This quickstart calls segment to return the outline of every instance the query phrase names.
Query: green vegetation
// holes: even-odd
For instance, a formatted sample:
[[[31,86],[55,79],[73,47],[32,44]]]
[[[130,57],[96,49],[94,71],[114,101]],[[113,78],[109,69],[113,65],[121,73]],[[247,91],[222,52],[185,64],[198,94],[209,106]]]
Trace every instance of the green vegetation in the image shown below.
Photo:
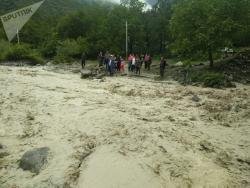
[[[87,51],[87,46],[86,42],[83,38],[79,38],[76,40],[68,39],[59,44],[56,52],[57,56],[56,54],[55,60],[57,63],[61,63],[66,62],[64,63],[71,62],[75,59],[77,59],[81,58],[81,55],[83,51]]]
[[[9,42],[8,42],[4,40],[0,40],[0,53],[1,51],[0,56],[0,61],[4,60],[7,52],[10,50],[10,46]]]
[[[138,0],[122,0],[121,4],[117,4],[104,1],[82,0],[46,0],[39,10],[29,22],[24,27],[20,33],[21,42],[21,46],[13,45],[16,41],[14,40],[12,46],[7,41],[1,24],[0,29],[0,60],[16,60],[27,59],[41,62],[41,57],[54,60],[57,63],[69,63],[81,57],[82,52],[86,52],[89,59],[96,59],[97,55],[99,51],[108,51],[120,55],[125,56],[125,23],[128,22],[129,47],[129,52],[134,53],[150,53],[156,59],[163,55],[173,59],[183,60],[185,69],[195,65],[193,62],[209,60],[211,66],[213,68],[215,60],[221,57],[221,50],[227,47],[235,49],[250,46],[250,0],[157,0],[156,4],[149,10],[145,10],[145,4]],[[205,72],[205,70],[200,74],[194,74],[191,80],[197,82],[201,82],[208,86],[213,85],[220,85],[226,81],[220,72]],[[11,0],[0,0],[0,13],[3,14],[13,10],[41,0],[25,0],[21,1]],[[192,61],[184,61],[188,59]]]
[[[192,72],[191,75],[191,82],[198,83],[199,83],[205,86],[206,87],[218,88],[225,87],[231,87],[232,85],[226,78],[222,73],[219,73],[211,71],[203,71],[199,72]]]
[[[5,61],[15,61],[26,60],[33,63],[34,64],[44,64],[44,61],[41,55],[35,50],[30,48],[30,46],[26,44],[19,45],[17,44],[9,44],[8,42],[2,41],[0,43],[0,48],[1,52],[0,56],[0,60]]]
[[[60,56],[61,46],[65,41],[70,40],[72,44],[74,39],[77,44],[77,39],[81,37],[88,49],[88,58],[96,58],[98,51],[102,50],[104,51],[109,50],[117,54],[125,55],[125,22],[128,21],[129,45],[129,52],[138,53],[150,53],[156,56],[162,55],[173,56],[178,56],[192,58],[205,58],[210,60],[211,66],[213,65],[213,55],[226,46],[233,47],[247,46],[250,42],[250,24],[249,1],[243,0],[195,0],[191,1],[179,0],[158,0],[151,10],[145,11],[145,4],[138,0],[122,0],[120,5],[111,3],[100,3],[100,1],[80,0],[46,0],[42,6],[32,19],[28,22],[20,33],[21,42],[30,44],[32,48],[38,49],[46,58],[52,58]],[[11,10],[28,5],[39,0],[26,0],[22,1],[8,0],[2,0],[0,3],[0,13],[3,14]],[[4,37],[3,29],[0,27],[0,36]]]
[[[241,0],[195,0],[191,1],[184,1],[175,6],[173,15],[171,21],[171,28],[175,38],[174,46],[177,52],[183,54],[187,55],[191,55],[195,52],[207,53],[210,62],[210,66],[213,67],[213,53],[214,53],[226,46],[233,46],[234,39],[233,41],[232,35],[236,35],[239,33],[245,32],[247,26],[243,24],[243,20],[250,19],[249,11],[247,11],[246,7],[250,8],[249,7],[249,1]]]

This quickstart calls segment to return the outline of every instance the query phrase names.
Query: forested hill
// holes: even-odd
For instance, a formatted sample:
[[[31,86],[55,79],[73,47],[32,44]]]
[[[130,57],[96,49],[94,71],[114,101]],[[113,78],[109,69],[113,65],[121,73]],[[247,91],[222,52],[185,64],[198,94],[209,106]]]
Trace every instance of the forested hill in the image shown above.
[[[41,13],[45,16],[47,15],[47,17],[52,16],[63,14],[64,15],[73,11],[79,10],[81,7],[87,4],[91,3],[91,1],[89,0],[46,0],[42,6],[40,10],[39,8],[38,14],[42,14]],[[42,1],[40,0],[1,0],[0,3],[0,15],[2,15],[20,8],[31,5],[31,4]]]
[[[45,1],[32,18],[29,22],[25,25],[20,34],[22,38],[27,43],[34,44],[39,44],[44,41],[44,39],[53,34],[53,31],[62,18],[68,15],[79,11],[87,7],[92,6],[99,5],[101,4],[109,7],[112,3],[108,1],[98,0],[45,0]],[[0,16],[5,14],[41,1],[42,0],[0,0]],[[0,22],[0,39],[7,39],[3,29],[3,26]]]
[[[73,59],[80,57],[83,51],[87,52],[88,57],[96,58],[96,54],[101,50],[111,52],[117,54],[125,55],[125,48],[126,36],[125,23],[128,22],[128,53],[149,53],[154,56],[158,56],[163,55],[176,57],[202,59],[208,58],[212,67],[213,61],[213,56],[217,57],[218,52],[227,47],[233,48],[248,47],[250,44],[250,5],[249,0],[158,0],[146,0],[143,2],[156,3],[151,9],[145,9],[146,5],[140,0],[121,0],[121,4],[113,4],[118,0],[46,0],[38,11],[23,28],[19,33],[21,43],[30,46],[41,53],[43,57],[55,59],[58,62],[69,62]],[[31,4],[41,0],[0,0],[0,14],[4,14]],[[7,39],[1,23],[0,28],[0,45],[2,40],[4,44]],[[15,38],[12,42],[13,46],[17,40]],[[9,56],[4,55],[2,59]]]

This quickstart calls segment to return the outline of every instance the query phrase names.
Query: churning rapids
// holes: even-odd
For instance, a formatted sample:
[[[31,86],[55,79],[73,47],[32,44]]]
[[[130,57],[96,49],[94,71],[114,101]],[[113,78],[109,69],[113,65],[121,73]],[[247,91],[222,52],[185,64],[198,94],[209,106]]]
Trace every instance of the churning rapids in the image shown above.
[[[68,72],[52,72],[49,67],[16,67],[0,66],[0,187],[5,188],[99,188],[125,188],[210,187],[250,187],[250,86],[237,84],[237,88],[223,90],[190,86],[183,86],[173,81],[159,82],[145,78],[121,77],[108,77],[103,79],[81,80],[79,75]],[[25,152],[40,147],[49,147],[47,162],[38,174],[25,171],[19,167],[20,160]]]

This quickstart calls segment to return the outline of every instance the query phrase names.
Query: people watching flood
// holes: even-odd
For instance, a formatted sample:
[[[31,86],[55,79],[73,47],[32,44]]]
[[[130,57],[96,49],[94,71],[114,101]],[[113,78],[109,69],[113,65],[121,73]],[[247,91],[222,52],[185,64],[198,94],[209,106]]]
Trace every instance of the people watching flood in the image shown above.
[[[152,62],[152,58],[150,54],[146,53],[145,55],[141,54],[140,55],[134,54],[130,54],[127,58],[127,62],[122,56],[118,55],[111,54],[107,51],[104,56],[101,50],[98,55],[98,60],[100,68],[101,66],[105,67],[106,72],[111,76],[115,75],[117,73],[125,73],[125,68],[127,64],[128,72],[128,73],[132,73],[137,75],[141,75],[141,69],[144,63],[145,70],[149,71],[151,67]],[[159,66],[160,72],[160,77],[164,79],[165,70],[167,65],[166,58],[162,57],[161,57]]]

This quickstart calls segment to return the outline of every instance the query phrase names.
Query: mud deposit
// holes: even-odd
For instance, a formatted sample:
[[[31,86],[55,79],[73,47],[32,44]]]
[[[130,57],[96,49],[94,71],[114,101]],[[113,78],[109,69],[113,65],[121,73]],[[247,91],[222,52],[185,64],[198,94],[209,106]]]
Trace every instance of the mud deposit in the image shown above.
[[[237,88],[220,90],[189,86],[185,87],[171,81],[162,83],[143,78],[114,77],[103,80],[81,80],[78,74],[62,73],[50,71],[45,67],[30,68],[0,67],[0,188],[128,188],[211,187],[250,187],[250,86],[237,84]],[[46,147],[50,148],[48,162],[37,175],[19,168],[19,161],[24,153],[32,149]]]

